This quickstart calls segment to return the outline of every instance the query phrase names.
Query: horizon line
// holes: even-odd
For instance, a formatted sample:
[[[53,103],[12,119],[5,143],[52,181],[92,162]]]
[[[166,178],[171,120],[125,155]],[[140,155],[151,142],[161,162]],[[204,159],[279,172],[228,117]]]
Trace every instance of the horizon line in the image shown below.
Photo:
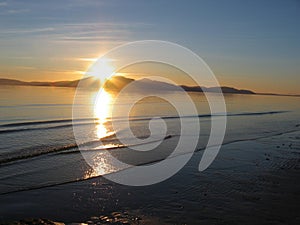
[[[93,78],[93,76],[88,76],[90,77],[84,77],[80,79],[70,80],[66,80],[46,81],[36,81],[38,80],[26,81],[17,79],[13,79],[4,77],[0,77],[0,79],[7,80],[15,81],[24,83],[24,85],[20,84],[1,84],[1,82],[0,81],[0,86],[5,85],[10,86],[8,85],[17,86],[32,86],[29,84],[36,83],[41,83],[49,84],[53,83],[72,82],[78,82],[84,79],[91,78]],[[279,96],[280,96],[300,97],[300,94],[292,94],[282,93],[262,92],[256,92],[252,90],[246,89],[241,89],[237,87],[225,85],[221,85],[218,87],[223,88],[232,88],[236,89],[240,91],[251,91],[253,95],[260,95]],[[197,86],[193,86],[181,84],[177,84],[178,86],[192,88],[198,88],[196,87],[203,88],[214,88],[216,87]],[[117,75],[110,78],[117,77],[123,77],[127,79],[135,80],[139,80],[146,79],[148,78],[143,78],[139,79],[129,78],[125,76],[120,76]],[[74,86],[51,86],[54,87],[70,87],[74,88]],[[42,87],[48,87],[45,85],[40,85],[41,88]],[[162,82],[163,81],[155,80],[151,80],[154,81]],[[163,82],[164,83],[170,84],[171,83]],[[187,91],[190,92],[194,92],[192,91]],[[240,94],[242,93],[238,93],[236,94]],[[35,85],[38,86],[40,86],[39,85]]]

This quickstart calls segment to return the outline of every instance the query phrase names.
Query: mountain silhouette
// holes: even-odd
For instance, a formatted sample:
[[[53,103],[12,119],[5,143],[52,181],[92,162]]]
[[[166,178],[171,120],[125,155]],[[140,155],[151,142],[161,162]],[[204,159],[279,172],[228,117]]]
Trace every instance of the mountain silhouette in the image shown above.
[[[165,82],[147,79],[146,78],[137,80],[121,76],[115,76],[105,82],[104,87],[107,91],[119,91],[132,82],[135,81],[133,86],[134,90],[139,91],[153,90],[158,91],[174,91],[178,90],[178,86]],[[98,79],[93,77],[89,77],[79,80],[68,81],[46,82],[28,82],[12,79],[0,78],[0,85],[26,86],[41,86],[64,87],[69,87],[76,88],[80,81],[80,88],[100,88],[100,83]],[[219,87],[207,87],[191,86],[181,85],[180,87],[189,92],[217,92],[219,89]],[[223,93],[240,94],[257,94],[251,90],[235,89],[237,88],[223,86],[221,88]]]

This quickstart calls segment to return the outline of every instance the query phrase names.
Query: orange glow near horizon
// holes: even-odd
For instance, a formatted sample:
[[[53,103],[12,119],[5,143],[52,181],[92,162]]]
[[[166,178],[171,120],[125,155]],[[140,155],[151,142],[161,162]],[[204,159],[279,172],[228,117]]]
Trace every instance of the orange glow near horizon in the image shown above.
[[[80,79],[84,77],[84,75],[97,77],[103,82],[109,76],[115,72],[114,63],[114,59],[103,59],[97,62],[97,58],[90,58],[70,58],[60,61],[56,68],[54,69],[36,67],[24,67],[9,65],[4,65],[2,68],[2,74],[9,74],[9,76],[2,75],[1,78],[14,79],[30,82],[35,81],[51,82],[58,81],[70,81]],[[297,79],[293,82],[289,79],[285,79],[280,82],[272,82],[275,80],[270,78],[272,74],[265,74],[261,76],[251,73],[248,71],[239,71],[229,74],[221,71],[217,71],[216,76],[219,81],[221,86],[227,86],[239,89],[246,89],[251,90],[257,93],[297,94],[300,94]],[[138,79],[143,78],[143,75],[163,75],[177,83],[190,86],[194,85],[192,81],[187,78],[187,76],[177,69],[170,66],[160,65],[154,65],[151,63],[145,63],[129,66],[114,74],[120,76],[125,76],[129,78]]]

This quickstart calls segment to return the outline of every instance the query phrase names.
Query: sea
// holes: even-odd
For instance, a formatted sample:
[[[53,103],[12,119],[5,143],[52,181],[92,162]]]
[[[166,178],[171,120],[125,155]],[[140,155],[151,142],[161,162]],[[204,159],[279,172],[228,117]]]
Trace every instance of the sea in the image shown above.
[[[245,144],[235,148],[235,154],[226,157],[238,157],[229,164],[233,167],[240,165],[241,161],[257,163],[249,153],[252,145],[247,143],[267,139],[271,144],[273,138],[291,134],[300,131],[300,102],[298,97],[283,96],[224,94],[226,111],[216,115],[212,115],[206,98],[203,93],[195,92],[188,93],[198,112],[193,114],[188,111],[184,115],[177,112],[176,107],[168,102],[168,99],[183,107],[186,103],[180,92],[172,91],[149,93],[147,97],[141,98],[130,110],[128,114],[124,113],[126,106],[132,103],[132,99],[139,99],[140,93],[131,93],[121,96],[116,93],[104,92],[99,98],[99,93],[91,91],[86,91],[85,99],[91,99],[75,110],[82,108],[81,117],[74,118],[74,97],[77,89],[60,87],[0,86],[0,200],[10,196],[25,195],[37,191],[42,191],[48,188],[57,189],[69,184],[75,184],[97,178],[107,174],[115,173],[128,168],[117,168],[105,159],[107,152],[130,165],[135,166],[152,164],[169,156],[174,149],[181,136],[199,137],[198,143],[195,149],[187,149],[187,152],[200,152],[204,150],[211,130],[211,118],[227,119],[226,131],[220,153],[231,151],[224,147],[241,143]],[[290,148],[295,153],[287,159],[268,166],[268,170],[274,171],[289,164],[289,160],[300,159],[299,150],[300,145],[297,136]],[[191,124],[200,123],[200,133],[187,132],[181,133],[182,123]],[[149,146],[148,138],[153,137],[150,142],[156,143],[155,148],[151,150],[141,152],[130,149],[133,146]],[[9,208],[2,207],[1,219],[11,219],[18,216]],[[92,165],[87,161],[85,155],[86,151],[98,161],[97,166]],[[85,218],[86,210],[84,215],[65,218],[56,217],[51,219],[64,219],[70,222],[77,219]],[[74,132],[81,132],[89,137],[87,141],[76,139]],[[135,138],[128,137],[124,124],[128,123]],[[164,132],[159,129],[151,129],[150,124],[160,127],[162,122],[166,128]],[[236,168],[235,172],[237,177],[250,176],[250,170],[241,175]],[[83,111],[89,109],[94,111],[93,117]],[[277,148],[284,148],[280,145],[272,147],[271,152]],[[263,160],[271,160],[268,152]],[[230,180],[224,179],[225,187]],[[36,216],[33,212],[27,216]],[[122,137],[125,143],[117,137]],[[14,202],[12,196],[10,203]],[[116,104],[115,98],[119,98]],[[289,143],[283,143],[288,147]],[[80,207],[92,207],[83,205]],[[21,214],[21,218],[27,215]],[[292,165],[296,167],[298,163]],[[199,164],[198,160],[195,165]]]

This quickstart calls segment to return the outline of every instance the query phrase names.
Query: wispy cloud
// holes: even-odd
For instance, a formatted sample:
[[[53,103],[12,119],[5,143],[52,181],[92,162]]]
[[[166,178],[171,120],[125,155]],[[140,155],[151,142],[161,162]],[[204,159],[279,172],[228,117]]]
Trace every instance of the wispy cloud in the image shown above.
[[[0,15],[13,15],[26,13],[31,11],[28,9],[11,9],[4,11],[0,12]]]
[[[90,62],[94,62],[98,59],[96,58],[75,58],[73,59],[77,61]]]
[[[72,0],[68,5],[68,7],[84,7],[99,6],[107,4],[110,1],[107,1],[103,2],[105,1],[93,0]]]
[[[20,70],[36,70],[37,68],[36,67],[26,66],[16,66],[13,68]]]
[[[3,37],[7,38],[9,36],[12,38],[25,38],[27,37],[46,41],[63,42],[96,42],[94,41],[103,42],[120,42],[129,41],[133,34],[134,30],[140,27],[150,26],[149,24],[131,23],[110,23],[112,22],[104,23],[95,23],[79,23],[57,24],[53,24],[47,27],[40,27],[18,28],[10,29],[12,28],[2,29],[0,34],[0,38]]]
[[[18,14],[27,12],[31,11],[28,9],[10,9],[12,10],[8,10],[7,13],[10,14]]]
[[[16,60],[14,59],[23,60],[29,60],[33,59],[33,57],[27,56],[7,56],[5,57],[11,59]]]
[[[39,33],[52,31],[55,29],[51,27],[47,27],[45,28],[40,28],[24,29],[12,29],[2,30],[1,33],[4,34],[20,34],[35,33]]]
[[[66,36],[67,37],[62,37],[57,39],[57,41],[74,42],[104,42],[102,41],[118,42],[122,40],[124,41],[129,40],[123,36],[122,38],[113,36],[95,36],[91,37],[85,36],[76,37]]]
[[[150,26],[149,24],[131,23],[76,23],[72,24],[66,24],[56,27],[57,33],[52,36],[56,41],[71,42],[108,42],[121,43],[125,41],[130,41],[132,38],[135,29],[142,27]]]

